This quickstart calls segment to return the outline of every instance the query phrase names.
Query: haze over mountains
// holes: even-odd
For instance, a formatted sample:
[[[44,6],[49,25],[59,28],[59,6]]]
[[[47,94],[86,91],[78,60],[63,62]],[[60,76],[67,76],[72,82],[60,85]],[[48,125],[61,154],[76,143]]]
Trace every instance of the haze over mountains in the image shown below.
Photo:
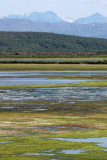
[[[73,21],[73,18],[69,16],[69,17],[62,18],[58,16],[55,12],[51,11],[46,11],[48,12],[33,12],[29,14],[19,15],[10,15],[2,17],[2,19],[6,18],[17,19],[23,19],[30,20],[36,22],[42,22],[53,23],[65,21],[67,22],[83,24],[96,23],[107,23],[107,17],[106,17],[99,13],[96,13],[90,16],[81,18],[78,19]]]
[[[63,21],[59,16],[58,17],[56,13],[51,11],[46,11],[48,12],[33,12],[29,14],[19,15],[10,15],[6,17],[3,18],[19,19],[23,19],[30,20],[36,22],[45,22],[54,23]]]
[[[92,15],[87,17],[81,18],[78,19],[73,22],[75,23],[83,24],[96,23],[107,23],[107,17],[104,16],[99,13],[96,13]]]
[[[73,21],[72,18],[68,17],[64,19],[60,18],[57,14],[51,11],[46,11],[48,12],[33,12],[29,14],[19,15],[10,15],[6,17],[2,17],[0,20],[0,31],[22,31],[45,32],[57,33],[61,34],[72,35],[88,37],[107,38],[107,17],[104,16],[98,13],[95,14],[88,17],[82,18],[76,19],[78,20]],[[74,21],[73,22],[73,23],[70,22]]]

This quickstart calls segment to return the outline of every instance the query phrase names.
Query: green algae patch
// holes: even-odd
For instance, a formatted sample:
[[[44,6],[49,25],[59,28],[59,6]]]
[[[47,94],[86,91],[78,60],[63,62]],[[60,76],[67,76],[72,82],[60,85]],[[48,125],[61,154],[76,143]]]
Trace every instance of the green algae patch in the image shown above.
[[[41,158],[47,159],[56,158],[54,157],[65,159],[69,158],[72,156],[76,158],[78,158],[78,156],[83,157],[86,159],[88,159],[88,158],[91,153],[91,158],[97,158],[97,154],[96,156],[95,153],[100,153],[98,154],[101,158],[102,156],[103,152],[106,157],[106,152],[102,150],[105,148],[103,148],[98,146],[94,143],[73,142],[60,141],[58,140],[49,139],[49,137],[55,137],[55,134],[50,136],[49,134],[49,136],[45,134],[46,135],[31,135],[27,136],[13,137],[7,138],[8,140],[10,139],[16,141],[13,143],[0,144],[0,149],[1,147],[0,154],[0,158],[8,160],[8,158],[15,157],[13,158],[25,160],[23,159],[28,158],[43,159]],[[65,154],[60,151],[65,150],[81,150],[79,149],[87,150],[86,153],[82,153],[78,155],[72,154]],[[42,154],[48,153],[49,154],[51,153],[52,155],[38,155],[29,156],[35,153]],[[65,135],[67,137],[71,137],[72,135],[67,136]],[[61,136],[60,134],[56,136]],[[23,154],[28,154],[27,156]],[[5,155],[4,157],[1,155]],[[64,135],[63,136],[64,138]],[[93,151],[90,151],[91,150]]]
[[[89,82],[83,82],[72,84],[72,86],[81,86],[88,87],[95,86],[99,87],[103,86],[107,86],[107,81],[91,81]]]
[[[13,143],[7,143],[3,145],[0,144],[0,149],[1,147],[0,154],[8,154],[6,155],[11,154],[17,154],[18,151],[20,155],[24,153],[39,153],[45,150],[58,149],[56,150],[69,149],[81,149],[79,148],[84,149],[99,149],[103,148],[96,145],[97,144],[90,143],[86,143],[72,142],[60,141],[60,144],[58,140],[48,139],[44,139],[26,140],[28,139],[24,140],[22,139],[18,141]],[[7,148],[9,149],[6,149]]]
[[[4,131],[4,133],[0,135],[0,142],[6,141],[7,143],[1,143],[0,144],[0,159],[5,160],[13,159],[18,160],[35,159],[39,160],[50,159],[48,160],[55,159],[66,159],[70,160],[72,156],[75,159],[80,159],[88,160],[89,156],[93,159],[98,159],[98,157],[101,159],[105,159],[106,155],[107,155],[105,151],[103,149],[105,148],[99,146],[95,143],[91,142],[90,143],[78,142],[71,142],[61,141],[53,139],[51,138],[60,138],[58,137],[67,138],[88,138],[103,137],[107,137],[106,114],[106,113],[81,113],[63,112],[58,111],[56,112],[51,112],[51,111],[46,113],[42,112],[32,113],[7,112],[2,112],[0,115],[0,126],[1,132]],[[64,127],[67,126],[75,126],[86,127],[86,130],[85,128],[77,130],[69,130],[64,131],[64,129],[60,131],[46,131],[47,127],[51,126],[52,127],[53,127],[57,125]],[[80,149],[84,149],[88,150],[84,153],[78,154],[68,154],[62,153],[62,150],[77,150]],[[38,155],[31,155],[29,154],[34,154],[38,153]],[[80,109],[83,104],[83,102],[80,106]],[[44,127],[44,129],[43,129],[39,127]],[[8,133],[10,128],[10,134]],[[8,140],[9,142],[13,142],[8,144]],[[29,155],[24,155],[24,154],[28,154]],[[94,129],[93,127],[94,124]],[[102,130],[101,128],[102,125]],[[44,154],[46,155],[41,155]],[[50,154],[52,155],[47,155]]]

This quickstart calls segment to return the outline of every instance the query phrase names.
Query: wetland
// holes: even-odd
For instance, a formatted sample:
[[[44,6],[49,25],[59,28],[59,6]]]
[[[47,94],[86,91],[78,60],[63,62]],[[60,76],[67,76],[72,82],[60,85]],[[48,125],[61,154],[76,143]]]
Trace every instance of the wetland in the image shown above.
[[[42,69],[40,69],[40,65],[36,66],[36,69],[30,69],[36,65],[25,68],[26,65],[19,64],[21,65],[16,64],[16,68],[13,69],[14,65],[8,68],[1,64],[0,73],[0,159],[3,160],[34,160],[32,159],[41,160],[90,160],[106,160],[107,154],[107,93],[107,65],[91,65],[90,67],[85,65],[79,66],[74,69],[75,65],[74,66],[70,65],[65,66],[65,70],[61,70],[61,66],[56,65],[52,65]]]

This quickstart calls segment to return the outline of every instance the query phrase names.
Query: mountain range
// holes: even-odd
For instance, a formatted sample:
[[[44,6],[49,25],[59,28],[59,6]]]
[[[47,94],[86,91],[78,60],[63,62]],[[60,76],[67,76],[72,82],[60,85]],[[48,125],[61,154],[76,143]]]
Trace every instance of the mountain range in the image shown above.
[[[48,12],[33,12],[29,14],[19,15],[10,15],[2,17],[2,19],[6,18],[15,19],[23,19],[30,20],[36,22],[40,22],[55,23],[64,21],[72,23],[86,24],[93,23],[107,23],[107,17],[106,17],[99,13],[96,13],[92,15],[87,17],[81,18],[74,20],[70,16],[68,17],[62,18],[58,16],[55,12],[51,11],[46,11]]]
[[[92,15],[84,18],[80,18],[74,21],[74,23],[84,24],[95,23],[107,23],[107,17],[104,16],[99,13],[96,13]]]
[[[106,38],[107,40],[107,17],[104,16],[98,13],[95,14],[88,17],[78,19],[72,22],[72,18],[68,17],[65,19],[60,18],[57,14],[51,11],[46,11],[48,12],[34,12],[28,15],[27,14],[23,15],[10,15],[6,17],[2,17],[0,20],[0,31],[14,31],[25,32],[29,31],[34,32],[42,32],[55,33],[69,35],[73,35],[87,37]]]
[[[63,21],[64,20],[60,18],[55,12],[51,11],[46,11],[48,12],[33,12],[29,14],[19,15],[10,15],[2,18],[20,19],[24,19],[29,20],[36,22],[45,22],[54,23]]]

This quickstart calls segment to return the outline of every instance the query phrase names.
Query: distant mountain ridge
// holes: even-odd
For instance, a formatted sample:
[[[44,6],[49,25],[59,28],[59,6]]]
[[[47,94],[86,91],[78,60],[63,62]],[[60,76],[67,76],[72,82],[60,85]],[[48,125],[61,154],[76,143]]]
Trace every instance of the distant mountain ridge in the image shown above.
[[[74,23],[84,24],[95,23],[107,23],[107,17],[106,17],[99,13],[96,13],[92,15],[84,18],[80,18],[74,21]]]
[[[46,11],[48,12],[33,12],[29,14],[19,15],[10,15],[6,17],[3,18],[19,19],[23,19],[30,20],[36,22],[45,22],[46,23],[47,22],[52,23],[61,22],[64,20],[60,18],[56,13],[51,11]]]
[[[75,20],[69,16],[64,18],[59,17],[55,12],[51,11],[46,11],[48,12],[33,12],[29,14],[19,15],[10,15],[2,17],[2,19],[8,18],[15,19],[21,19],[30,20],[36,22],[52,23],[63,22],[63,21],[71,23],[85,24],[94,23],[107,23],[107,17],[106,17],[99,13],[96,13],[87,17],[79,18]]]
[[[88,17],[77,19],[79,20],[73,21],[72,18],[68,17],[64,19],[60,18],[57,14],[51,11],[46,11],[48,12],[33,12],[29,14],[19,15],[10,15],[6,17],[2,17],[0,20],[0,31],[11,31],[28,32],[26,31],[33,32],[43,32],[56,33],[60,34],[71,35],[87,37],[106,38],[107,40],[107,17],[104,16],[98,13],[95,14]]]
[[[0,20],[0,31],[11,31],[28,32],[26,31],[33,32],[43,32],[56,33],[68,35],[73,35],[85,37],[91,37],[102,38],[106,38],[107,40],[107,23],[99,23],[85,24],[69,23],[65,22],[53,23],[43,23],[34,22],[29,20],[17,19],[13,19],[5,18]]]

